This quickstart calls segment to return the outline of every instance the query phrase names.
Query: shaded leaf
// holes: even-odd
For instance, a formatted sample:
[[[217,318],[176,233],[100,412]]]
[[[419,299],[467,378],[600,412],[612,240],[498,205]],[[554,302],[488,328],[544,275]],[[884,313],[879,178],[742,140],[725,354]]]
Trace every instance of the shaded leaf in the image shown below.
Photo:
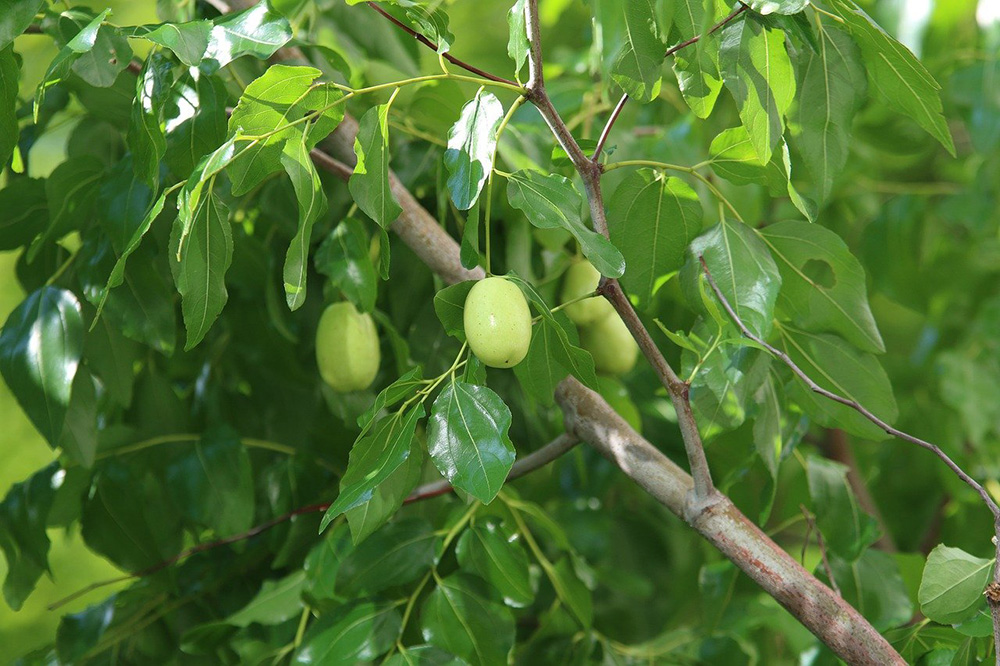
[[[476,203],[492,167],[493,154],[496,150],[497,130],[504,115],[503,106],[494,94],[480,90],[474,99],[463,107],[461,115],[449,132],[447,148],[444,155],[444,162],[449,171],[448,187],[453,201],[459,210],[467,210]]]
[[[290,310],[296,310],[305,302],[306,294],[309,254],[313,225],[327,211],[327,201],[319,175],[309,155],[309,149],[304,138],[300,141],[289,141],[286,145],[281,157],[281,162],[292,183],[298,205],[298,227],[286,254],[283,272],[283,281],[287,304]]]
[[[317,270],[328,277],[332,285],[340,289],[348,299],[363,312],[371,312],[374,308],[377,295],[378,277],[369,254],[369,240],[363,223],[355,218],[345,218],[321,244],[315,255],[315,262]]]
[[[351,665],[359,662],[371,663],[393,645],[401,629],[401,619],[398,611],[392,605],[379,605],[368,601],[344,605],[332,612],[323,614],[305,633],[301,644],[295,652],[291,664],[315,664],[325,666]]]
[[[349,190],[358,207],[385,229],[401,214],[402,210],[391,190],[389,179],[388,105],[384,104],[370,108],[361,118],[355,144],[357,163],[348,183]]]
[[[48,556],[50,541],[46,533],[46,523],[57,489],[61,486],[64,475],[58,463],[52,463],[37,472],[27,480],[12,485],[0,505],[0,547],[6,560],[6,575],[3,585],[4,598],[11,609],[18,611],[32,591],[43,573],[49,571]]]
[[[809,490],[817,525],[822,532],[827,545],[832,552],[848,562],[854,562],[880,535],[879,523],[861,508],[848,480],[847,467],[839,463],[813,456],[809,458],[807,467]]]
[[[438,539],[430,523],[423,519],[408,519],[389,523],[347,554],[340,564],[338,569],[336,589],[341,593],[350,596],[357,596],[363,593],[374,593],[392,587],[406,584],[415,580],[429,569],[434,562],[435,546]]]
[[[464,573],[456,573],[444,579],[424,602],[421,614],[421,624],[423,636],[428,643],[461,657],[474,666],[486,666],[507,663],[508,655],[514,645],[515,633],[514,620],[506,607],[491,601],[485,596],[482,583],[479,579]]]

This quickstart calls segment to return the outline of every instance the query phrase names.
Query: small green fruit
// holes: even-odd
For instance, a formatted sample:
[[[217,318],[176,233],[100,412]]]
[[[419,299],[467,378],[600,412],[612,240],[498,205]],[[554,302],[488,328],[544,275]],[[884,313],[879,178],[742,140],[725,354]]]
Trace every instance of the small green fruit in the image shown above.
[[[519,287],[508,279],[492,277],[477,282],[468,293],[464,307],[464,330],[471,350],[486,366],[500,368],[509,368],[521,362],[528,352],[531,336],[531,317],[527,302]]]
[[[327,307],[320,319],[316,336],[316,350],[317,362],[322,379],[337,392],[359,391],[368,388],[374,380],[380,365],[380,349],[377,331],[372,316],[360,313],[351,302],[339,302]]]
[[[616,376],[624,375],[634,367],[638,357],[639,349],[623,320],[616,314],[580,329],[580,341],[583,348],[591,353],[594,358],[596,370],[601,373]]]
[[[592,265],[589,261],[583,260],[572,264],[566,272],[561,293],[561,302],[565,303],[581,297],[593,292],[598,286],[601,275]],[[614,310],[610,303],[603,297],[593,297],[569,305],[564,310],[571,320],[578,325],[583,326],[594,323],[613,314]]]

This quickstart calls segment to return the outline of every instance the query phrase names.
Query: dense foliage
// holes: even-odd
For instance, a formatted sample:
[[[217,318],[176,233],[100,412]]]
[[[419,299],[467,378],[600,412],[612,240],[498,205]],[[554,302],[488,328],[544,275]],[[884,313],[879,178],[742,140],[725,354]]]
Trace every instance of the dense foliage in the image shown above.
[[[0,0],[0,250],[18,250],[17,280],[27,295],[0,331],[0,374],[58,459],[10,489],[0,504],[0,547],[8,564],[3,597],[16,610],[48,571],[49,529],[80,531],[88,547],[133,577],[102,602],[64,616],[50,646],[23,657],[23,663],[396,664],[836,663],[833,653],[733,565],[585,443],[544,468],[504,485],[515,462],[565,432],[554,390],[568,374],[599,392],[631,426],[684,466],[677,411],[616,314],[591,297],[599,274],[619,280],[659,348],[685,381],[716,485],[775,540],[844,596],[910,663],[975,664],[993,660],[993,627],[983,591],[993,574],[992,520],[979,495],[929,452],[891,437],[858,412],[816,394],[738,325],[784,352],[821,387],[857,401],[883,420],[937,444],[992,494],[1000,497],[1000,292],[995,288],[1000,257],[1000,29],[973,0],[938,0],[922,19],[903,4],[820,0],[545,0],[541,5],[547,91],[579,145],[602,164],[609,238],[591,227],[586,184],[523,91],[530,59],[524,1],[384,1],[380,10],[425,37],[432,49],[359,0],[266,0],[241,12],[225,3],[158,0],[160,25],[117,25],[108,11],[43,0]],[[484,332],[482,299],[464,310],[474,280],[448,284],[390,229],[417,202],[460,244],[462,266],[507,278],[492,285],[512,319],[533,317],[528,345],[523,324]],[[38,86],[24,84],[22,46],[42,38],[60,47]],[[40,141],[72,122],[63,157],[51,171],[34,167]],[[445,58],[453,45],[492,75],[471,73]],[[320,316],[340,302],[320,338],[334,344],[316,364]],[[346,134],[356,163],[346,167],[329,157]],[[602,144],[597,138],[624,91],[630,98]]]

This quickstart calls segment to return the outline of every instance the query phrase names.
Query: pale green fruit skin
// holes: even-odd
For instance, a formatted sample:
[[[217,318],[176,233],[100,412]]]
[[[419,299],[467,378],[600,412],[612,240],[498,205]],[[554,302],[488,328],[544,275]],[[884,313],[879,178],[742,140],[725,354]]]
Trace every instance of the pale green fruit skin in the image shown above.
[[[367,389],[374,380],[380,365],[380,349],[377,331],[372,316],[360,313],[351,302],[340,302],[327,307],[320,319],[316,336],[316,349],[317,363],[322,379],[337,392],[351,392]]]
[[[616,314],[580,329],[580,341],[583,348],[591,353],[594,358],[596,370],[600,373],[615,376],[625,375],[635,366],[639,353],[639,349],[626,325],[619,316]]]
[[[581,297],[594,291],[598,286],[601,275],[592,265],[589,261],[582,260],[572,264],[566,271],[561,292],[561,302],[565,303]],[[614,310],[610,303],[603,297],[594,297],[566,306],[564,310],[571,320],[578,325],[583,326],[591,324],[614,314]]]
[[[527,302],[519,287],[511,281],[497,277],[490,277],[476,283],[467,296],[464,308],[464,330],[470,349],[487,366],[497,368],[509,368],[521,362],[528,352],[531,336],[531,317]]]

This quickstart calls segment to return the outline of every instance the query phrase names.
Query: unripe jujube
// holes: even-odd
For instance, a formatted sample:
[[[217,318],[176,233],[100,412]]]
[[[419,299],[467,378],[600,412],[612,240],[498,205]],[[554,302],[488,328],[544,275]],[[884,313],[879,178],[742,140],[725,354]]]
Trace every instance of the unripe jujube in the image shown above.
[[[561,302],[566,303],[591,293],[598,287],[601,275],[589,261],[582,260],[573,263],[565,273],[561,294]],[[566,306],[564,310],[571,320],[578,325],[582,326],[594,323],[615,313],[614,309],[606,299],[598,296],[589,298]]]
[[[628,328],[618,315],[615,313],[579,330],[581,346],[592,354],[597,372],[611,375],[624,375],[635,366],[639,351],[638,347]]]
[[[527,302],[519,287],[509,280],[498,277],[490,277],[477,282],[467,295],[464,307],[464,330],[470,349],[487,366],[499,368],[509,368],[519,363],[527,354],[531,337],[531,317]]]
[[[380,363],[380,348],[376,327],[370,314],[360,313],[351,302],[340,302],[328,306],[320,318],[316,336],[316,350],[317,362],[321,376],[325,382],[338,392],[360,391],[369,387],[375,379]]]

